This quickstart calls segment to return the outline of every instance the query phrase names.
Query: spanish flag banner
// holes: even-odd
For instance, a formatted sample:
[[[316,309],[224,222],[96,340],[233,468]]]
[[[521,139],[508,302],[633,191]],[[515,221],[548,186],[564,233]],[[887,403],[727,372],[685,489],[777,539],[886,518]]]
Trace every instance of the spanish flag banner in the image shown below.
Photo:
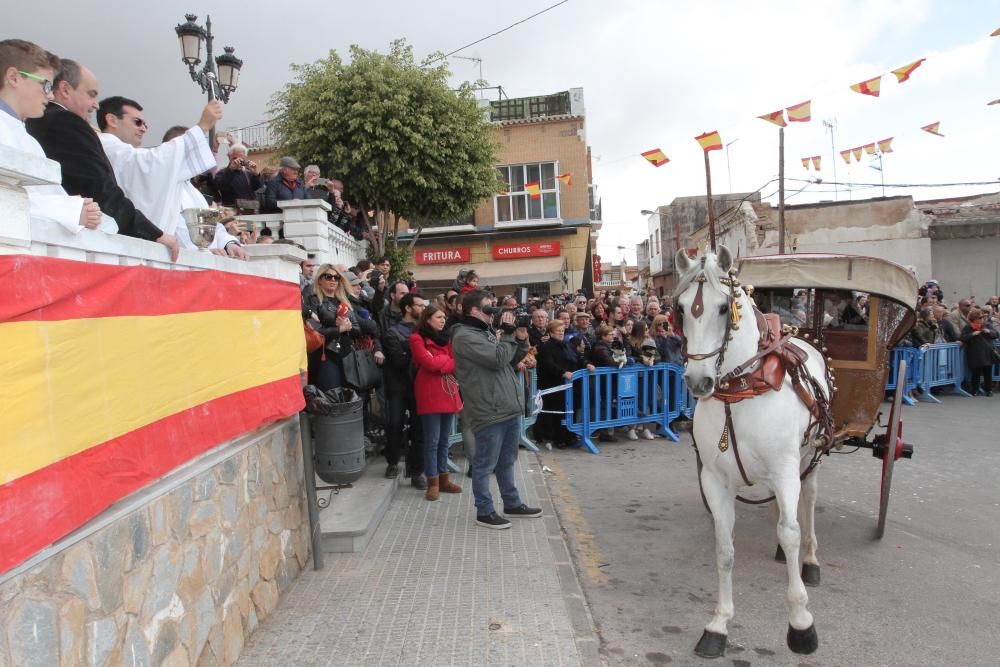
[[[891,145],[892,140],[893,142],[893,137],[877,141],[878,149],[881,153],[885,154],[893,152]]]
[[[946,135],[940,134],[939,128],[940,122],[935,122],[921,127],[922,130],[935,135],[943,137]]]
[[[850,164],[851,158],[852,149],[840,150],[840,154],[845,163]]]
[[[660,148],[656,148],[642,153],[641,156],[651,163],[654,167],[658,167],[669,162],[670,161]]]
[[[758,116],[758,118],[769,122],[779,126],[780,127],[786,127],[787,123],[784,117],[784,110],[783,109],[770,113]]]
[[[721,138],[717,131],[703,133],[695,138],[701,146],[704,152],[707,152],[715,150],[720,150],[723,148]]]
[[[815,156],[811,158],[814,170],[819,171],[821,170],[821,156]]]
[[[874,155],[876,151],[876,147],[875,143],[869,143],[871,144],[864,145],[863,148],[866,153],[870,155]]]
[[[858,83],[849,86],[851,90],[858,93],[875,97],[879,97],[881,76],[880,76]]]
[[[787,108],[788,120],[790,122],[809,122],[811,119],[811,99]]]
[[[851,149],[851,151],[855,161],[860,162],[862,155],[862,151],[863,151],[862,147],[858,147]]]
[[[810,164],[811,158],[807,157],[805,157],[801,158],[802,167],[808,170],[810,168]]]
[[[911,75],[927,58],[922,58],[918,60],[898,68],[891,70],[891,73],[895,75],[898,83],[902,83],[908,80]]]
[[[84,524],[115,502],[225,441],[295,414],[304,407],[299,370],[306,365],[298,284],[220,271],[163,270],[142,266],[106,265],[35,256],[0,255],[0,335],[6,351],[0,363],[4,409],[0,413],[0,573],[5,572]]]
[[[541,194],[541,191],[539,182],[532,182],[530,183],[526,183],[524,187],[525,191],[533,198],[540,198]]]
[[[572,183],[571,177],[572,173],[567,172],[557,176],[557,180],[561,182],[567,187],[571,187]]]

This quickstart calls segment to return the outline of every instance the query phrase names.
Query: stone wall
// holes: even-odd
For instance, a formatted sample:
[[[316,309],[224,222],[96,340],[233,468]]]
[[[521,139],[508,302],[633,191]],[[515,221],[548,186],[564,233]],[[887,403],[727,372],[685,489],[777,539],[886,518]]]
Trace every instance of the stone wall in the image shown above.
[[[42,667],[88,665],[230,665],[237,659],[249,634],[275,609],[280,594],[292,583],[311,557],[298,418],[294,417],[219,447],[144,490],[134,494],[88,524],[0,583],[0,667]]]

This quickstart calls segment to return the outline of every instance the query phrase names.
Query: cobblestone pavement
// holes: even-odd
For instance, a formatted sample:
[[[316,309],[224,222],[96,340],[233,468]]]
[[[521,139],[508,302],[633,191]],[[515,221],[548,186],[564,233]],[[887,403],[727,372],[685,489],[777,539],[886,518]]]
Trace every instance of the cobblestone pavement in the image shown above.
[[[545,518],[515,520],[512,529],[497,531],[475,526],[470,479],[455,475],[465,490],[461,495],[443,495],[437,503],[424,501],[423,493],[402,484],[366,550],[353,554],[327,554],[324,571],[306,570],[284,596],[276,612],[261,625],[250,640],[238,664],[243,666],[372,665],[499,665],[507,666],[599,664],[591,622],[535,455],[522,450],[516,472],[523,501],[543,508]],[[494,497],[499,500],[494,481]]]

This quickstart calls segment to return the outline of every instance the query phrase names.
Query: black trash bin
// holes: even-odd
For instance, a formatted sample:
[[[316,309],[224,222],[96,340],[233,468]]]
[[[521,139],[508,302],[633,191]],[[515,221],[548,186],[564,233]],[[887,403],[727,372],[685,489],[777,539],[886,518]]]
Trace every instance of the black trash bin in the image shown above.
[[[329,407],[327,414],[311,414],[314,448],[315,472],[323,481],[332,484],[346,484],[355,481],[361,477],[365,463],[364,429],[363,422],[363,400],[355,395],[355,400],[336,403]]]

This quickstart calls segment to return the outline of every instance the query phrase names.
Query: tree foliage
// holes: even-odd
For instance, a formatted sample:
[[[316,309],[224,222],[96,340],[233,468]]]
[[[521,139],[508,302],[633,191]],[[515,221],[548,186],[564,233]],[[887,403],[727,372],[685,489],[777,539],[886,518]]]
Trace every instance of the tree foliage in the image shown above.
[[[273,124],[287,153],[304,162],[315,162],[327,173],[345,182],[345,196],[366,211],[377,210],[378,234],[371,239],[377,247],[386,239],[388,216],[401,217],[418,227],[422,221],[448,220],[468,215],[483,200],[501,189],[495,168],[497,147],[491,125],[485,120],[468,84],[455,91],[449,88],[447,66],[421,67],[414,62],[412,47],[397,39],[387,55],[354,46],[350,47],[351,62],[346,65],[335,51],[313,64],[293,66],[294,80],[272,98]]]

